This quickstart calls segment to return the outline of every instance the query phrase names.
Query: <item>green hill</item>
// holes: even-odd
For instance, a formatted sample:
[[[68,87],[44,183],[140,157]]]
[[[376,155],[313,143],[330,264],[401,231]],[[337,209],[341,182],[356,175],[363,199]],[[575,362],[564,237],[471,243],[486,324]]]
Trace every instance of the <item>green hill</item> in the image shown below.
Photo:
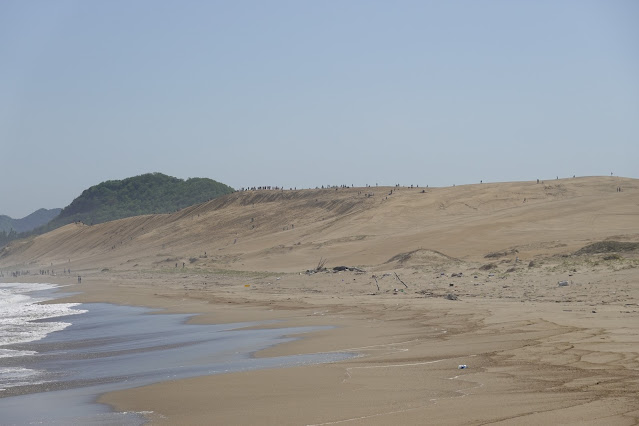
[[[49,209],[42,208],[21,219],[14,219],[5,215],[0,215],[0,232],[10,233],[12,230],[18,233],[30,231],[47,223],[57,216],[62,210],[61,208]]]
[[[44,233],[73,222],[79,221],[88,224],[95,224],[138,215],[164,213],[168,213],[230,193],[235,191],[229,186],[207,178],[192,178],[185,180],[165,175],[161,173],[149,173],[125,179],[106,181],[85,190],[66,207],[54,218],[46,224],[27,232],[18,233],[14,230],[4,231],[0,230],[0,246],[4,245],[10,241],[16,239]]]
[[[151,173],[120,180],[107,181],[89,188],[62,210],[58,216],[47,225],[51,229],[76,221],[80,221],[89,224],[95,224],[128,217],[147,214],[168,213],[230,193],[234,192],[233,188],[213,180],[205,178],[192,178],[184,180],[158,173]]]

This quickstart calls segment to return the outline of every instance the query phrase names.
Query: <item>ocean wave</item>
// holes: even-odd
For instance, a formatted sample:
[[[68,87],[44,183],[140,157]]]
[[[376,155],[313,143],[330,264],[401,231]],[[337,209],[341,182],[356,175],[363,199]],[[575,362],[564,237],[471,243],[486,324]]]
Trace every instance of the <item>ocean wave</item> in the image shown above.
[[[31,355],[36,354],[32,351],[23,351],[8,349],[3,346],[21,343],[26,343],[40,340],[51,333],[62,330],[68,327],[71,323],[63,321],[42,321],[53,318],[64,317],[83,313],[87,311],[73,308],[80,304],[74,303],[44,304],[40,303],[54,299],[54,297],[33,293],[43,292],[57,288],[55,284],[35,283],[1,283],[0,288],[0,358]]]

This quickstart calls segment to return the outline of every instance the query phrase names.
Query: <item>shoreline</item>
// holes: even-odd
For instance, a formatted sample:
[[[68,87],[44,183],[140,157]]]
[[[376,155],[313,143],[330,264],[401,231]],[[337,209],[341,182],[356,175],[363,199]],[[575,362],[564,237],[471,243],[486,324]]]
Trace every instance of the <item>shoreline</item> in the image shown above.
[[[345,358],[346,354],[325,354],[257,359],[251,355],[259,350],[289,339],[285,334],[302,336],[318,329],[273,327],[269,324],[241,323],[202,325],[187,324],[191,314],[169,314],[158,309],[130,305],[83,301],[77,304],[85,315],[67,325],[74,331],[64,334],[47,333],[43,340],[37,338],[21,345],[29,351],[40,356],[41,360],[27,356],[24,360],[16,360],[17,365],[26,365],[50,376],[44,382],[21,385],[4,392],[0,401],[9,423],[48,421],[66,423],[125,421],[140,424],[133,410],[124,412],[96,401],[105,393],[152,384],[169,379],[173,380],[228,371],[250,371],[255,369],[278,368],[333,361]],[[46,288],[52,295],[34,304],[46,309],[62,305],[65,298],[81,297],[82,293],[70,294],[64,284],[41,284],[42,279],[32,285]],[[59,401],[54,409],[24,411],[30,405],[45,407],[52,405],[52,401]],[[29,283],[21,283],[22,288],[28,293]]]
[[[82,284],[69,286],[63,291],[84,291],[59,302],[86,302],[97,301],[159,308],[168,313],[193,313],[190,323],[219,323],[278,319],[278,326],[330,325],[336,328],[305,334],[301,339],[271,347],[254,354],[259,357],[338,351],[359,351],[363,356],[328,364],[251,371],[170,381],[101,395],[99,401],[119,411],[154,412],[149,418],[153,424],[199,424],[210,422],[241,424],[372,424],[405,423],[467,424],[495,421],[519,423],[582,422],[588,419],[594,424],[634,424],[639,416],[639,402],[633,389],[637,388],[637,329],[624,321],[638,315],[619,311],[621,305],[592,307],[591,300],[561,303],[545,301],[463,297],[456,301],[405,294],[356,294],[335,287],[335,277],[282,276],[281,280],[261,289],[245,287],[243,278],[216,276],[221,285],[193,289],[202,277],[171,279],[155,273],[143,276],[122,272],[106,278],[97,273],[87,275]],[[326,294],[305,293],[309,278],[328,288]],[[289,290],[294,283],[299,291]],[[462,363],[469,368],[457,370]]]

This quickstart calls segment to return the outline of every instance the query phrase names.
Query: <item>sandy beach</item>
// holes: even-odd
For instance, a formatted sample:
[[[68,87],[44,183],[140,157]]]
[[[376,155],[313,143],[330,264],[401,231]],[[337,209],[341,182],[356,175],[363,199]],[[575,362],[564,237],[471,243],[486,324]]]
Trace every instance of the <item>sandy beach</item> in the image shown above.
[[[630,425],[639,423],[639,251],[622,245],[639,241],[639,182],[632,179],[597,177],[554,181],[472,185],[447,188],[357,188],[280,192],[268,191],[239,193],[172,214],[133,218],[92,226],[73,224],[27,241],[14,243],[0,252],[2,271],[52,269],[56,274],[45,279],[79,293],[64,301],[101,302],[162,308],[167,312],[198,314],[191,321],[201,323],[279,320],[278,326],[330,326],[334,328],[302,335],[298,340],[257,352],[258,357],[326,352],[350,352],[359,356],[335,363],[199,377],[162,383],[106,394],[99,399],[120,411],[148,412],[152,424],[384,425],[389,424],[555,424]],[[43,277],[30,274],[19,278],[36,282]],[[590,245],[599,242],[612,251],[600,251]],[[324,258],[326,270],[313,271]],[[352,270],[334,271],[334,266],[347,266]]]

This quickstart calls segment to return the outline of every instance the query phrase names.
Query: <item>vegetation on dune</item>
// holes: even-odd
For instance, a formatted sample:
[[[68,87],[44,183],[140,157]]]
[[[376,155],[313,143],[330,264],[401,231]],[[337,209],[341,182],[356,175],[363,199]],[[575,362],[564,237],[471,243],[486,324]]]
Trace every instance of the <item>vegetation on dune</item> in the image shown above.
[[[0,247],[12,240],[41,234],[74,222],[82,222],[90,225],[139,215],[150,214],[168,213],[224,195],[234,192],[233,188],[219,182],[205,178],[192,178],[185,180],[165,175],[161,173],[150,173],[121,180],[110,180],[88,188],[68,206],[63,209],[58,216],[46,224],[29,232],[21,233],[0,233]]]
[[[490,259],[491,258],[496,258],[510,256],[511,256],[516,254],[520,252],[516,249],[509,249],[511,250],[507,250],[500,252],[492,252],[485,255],[484,258]]]
[[[602,253],[625,252],[639,250],[639,242],[630,242],[608,241],[595,242],[597,243],[590,244],[582,248],[574,253],[575,255],[592,254]]]
[[[482,265],[480,268],[479,266],[479,270],[486,271],[494,269],[497,269],[497,265],[493,263],[489,263],[489,264]]]

